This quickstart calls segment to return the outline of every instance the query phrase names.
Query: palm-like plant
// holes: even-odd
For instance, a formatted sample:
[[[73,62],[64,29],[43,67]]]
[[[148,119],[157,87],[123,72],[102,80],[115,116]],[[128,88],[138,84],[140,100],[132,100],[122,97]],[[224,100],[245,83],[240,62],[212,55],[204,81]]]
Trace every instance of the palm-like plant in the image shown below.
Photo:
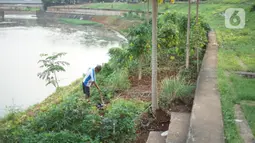
[[[66,53],[58,53],[50,56],[47,54],[40,54],[41,57],[46,57],[43,59],[38,61],[38,63],[42,63],[43,64],[39,67],[42,68],[47,68],[42,72],[38,73],[37,76],[42,79],[47,81],[46,86],[50,84],[51,84],[55,87],[59,87],[58,81],[57,77],[56,72],[64,72],[65,70],[63,66],[71,65],[67,62],[63,61],[58,61],[58,58],[62,56],[66,55]]]

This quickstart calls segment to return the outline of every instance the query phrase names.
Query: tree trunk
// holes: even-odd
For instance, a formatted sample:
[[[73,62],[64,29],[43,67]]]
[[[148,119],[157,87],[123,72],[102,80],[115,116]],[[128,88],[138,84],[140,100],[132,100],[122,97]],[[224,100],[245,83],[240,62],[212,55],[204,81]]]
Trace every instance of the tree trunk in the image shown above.
[[[197,66],[197,73],[199,73],[199,49],[200,48],[196,47],[196,52]],[[196,24],[198,24],[199,8],[199,0],[197,0],[196,14]]]
[[[186,50],[186,69],[190,68],[189,67],[189,58],[190,52],[189,54],[190,46],[190,16],[191,6],[191,2],[190,1],[192,0],[188,0],[189,7],[188,5],[189,9],[188,7],[188,15],[187,30],[187,35]]]
[[[58,87],[59,87],[57,78],[56,73],[54,70],[54,75],[57,88]]]
[[[138,75],[138,80],[141,80],[142,78],[142,66],[143,58],[142,54],[139,58],[139,64],[138,62],[139,66],[138,64],[138,70],[139,74]]]
[[[152,110],[154,114],[156,113],[156,109],[158,109],[157,92],[157,4],[158,6],[157,0],[152,0]]]

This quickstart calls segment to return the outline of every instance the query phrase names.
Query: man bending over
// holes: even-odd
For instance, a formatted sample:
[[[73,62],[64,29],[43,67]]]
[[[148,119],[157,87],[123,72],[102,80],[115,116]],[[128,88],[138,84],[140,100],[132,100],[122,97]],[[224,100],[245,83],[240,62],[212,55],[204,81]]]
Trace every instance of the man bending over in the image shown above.
[[[101,66],[99,65],[94,68],[90,68],[87,73],[83,80],[82,84],[83,88],[83,92],[86,98],[89,98],[90,96],[90,87],[93,85],[95,85],[98,90],[100,93],[101,95],[101,91],[99,87],[96,82],[96,73],[100,72],[101,70]]]

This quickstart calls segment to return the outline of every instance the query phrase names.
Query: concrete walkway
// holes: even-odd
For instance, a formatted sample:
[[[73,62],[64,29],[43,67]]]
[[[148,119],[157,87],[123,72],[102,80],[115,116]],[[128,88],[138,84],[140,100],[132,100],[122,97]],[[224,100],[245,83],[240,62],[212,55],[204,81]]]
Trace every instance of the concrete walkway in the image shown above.
[[[215,32],[209,32],[209,41],[200,72],[198,77],[196,91],[195,96],[190,122],[189,132],[188,136],[187,143],[224,143],[224,134],[222,114],[221,106],[220,97],[217,86],[217,56],[218,46],[216,40],[216,36]]]

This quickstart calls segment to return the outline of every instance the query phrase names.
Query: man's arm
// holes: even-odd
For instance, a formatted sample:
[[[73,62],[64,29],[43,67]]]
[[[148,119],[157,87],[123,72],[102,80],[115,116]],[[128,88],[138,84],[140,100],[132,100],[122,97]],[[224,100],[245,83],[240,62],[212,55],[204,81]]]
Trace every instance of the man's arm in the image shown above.
[[[92,84],[94,84],[101,94],[101,91],[99,87],[95,81],[93,81]]]
[[[93,86],[93,83],[101,94],[101,91],[99,87],[96,83],[95,76],[95,72],[92,68],[91,70],[91,78],[92,84]]]

